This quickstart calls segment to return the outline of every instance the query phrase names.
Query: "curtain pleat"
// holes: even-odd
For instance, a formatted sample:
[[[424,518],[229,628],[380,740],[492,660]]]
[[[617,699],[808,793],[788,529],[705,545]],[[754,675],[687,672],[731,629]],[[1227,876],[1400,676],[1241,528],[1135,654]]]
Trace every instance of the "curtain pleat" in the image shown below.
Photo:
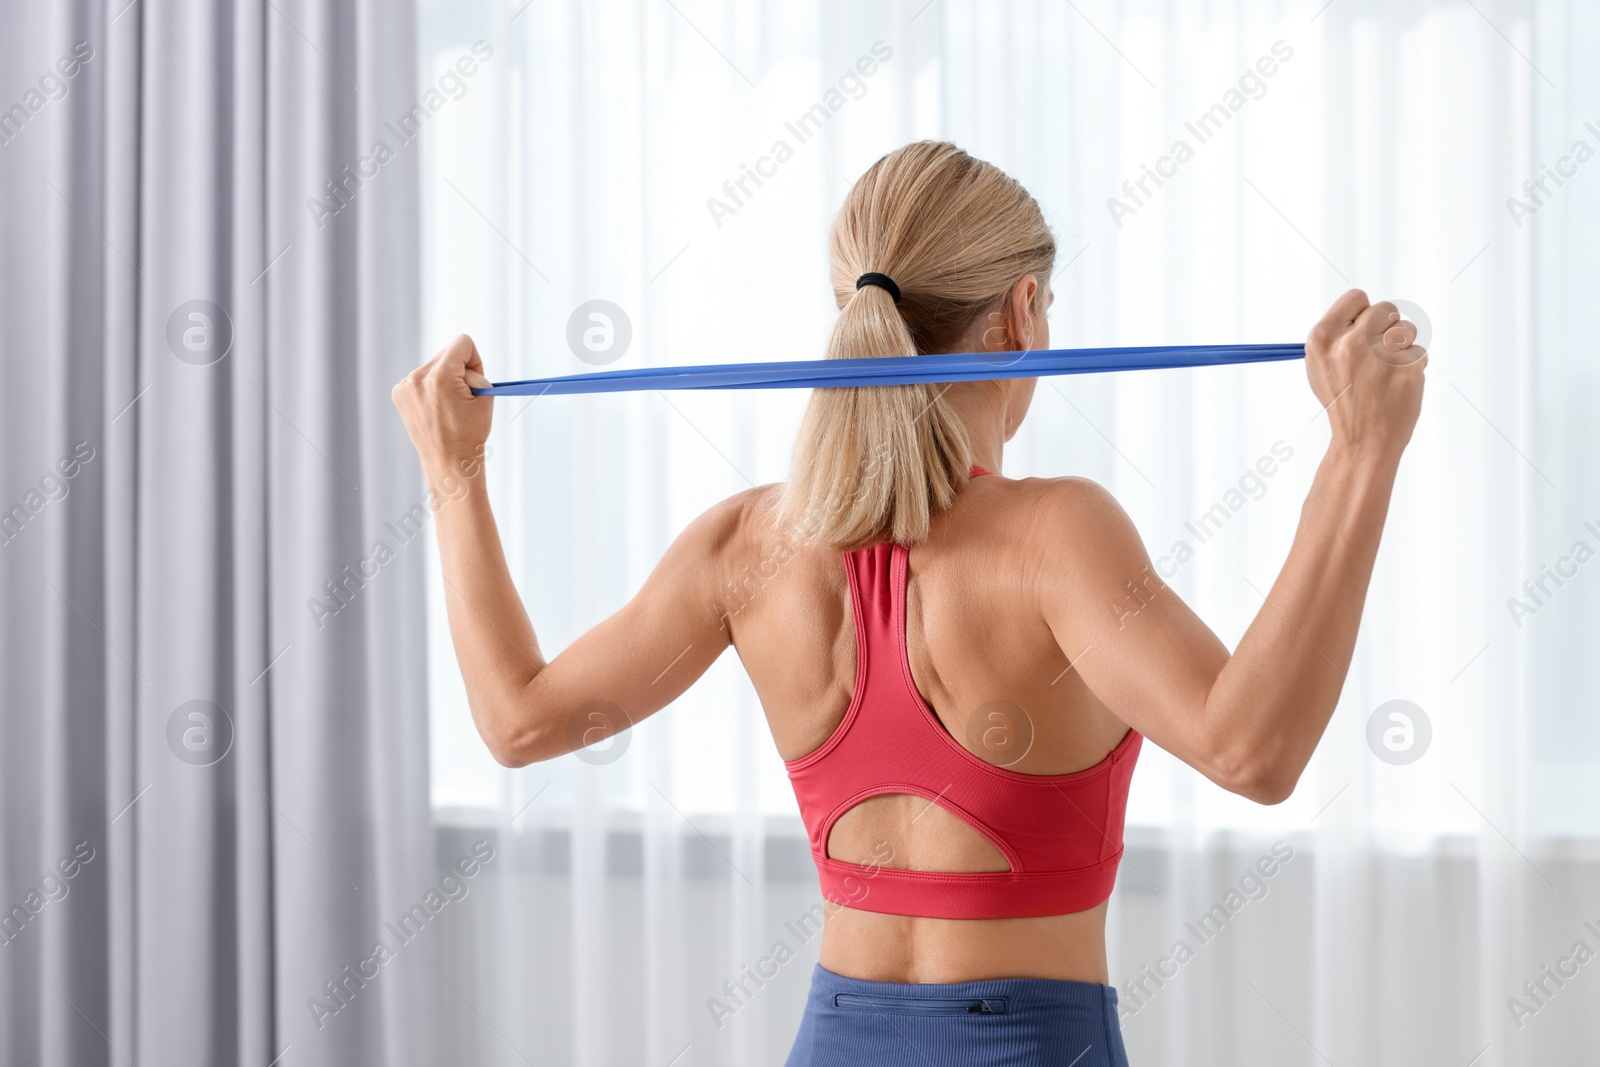
[[[366,163],[387,123],[417,102],[411,10],[371,1],[328,6],[302,0],[12,5],[0,47],[20,108],[1,131],[0,353],[8,384],[0,393],[0,523],[0,673],[6,741],[0,748],[0,910],[0,1064],[419,1064],[436,1062],[430,1006],[436,937],[399,938],[388,928],[438,887],[429,821],[423,554],[395,533],[423,492],[388,390],[418,359],[417,149]]]

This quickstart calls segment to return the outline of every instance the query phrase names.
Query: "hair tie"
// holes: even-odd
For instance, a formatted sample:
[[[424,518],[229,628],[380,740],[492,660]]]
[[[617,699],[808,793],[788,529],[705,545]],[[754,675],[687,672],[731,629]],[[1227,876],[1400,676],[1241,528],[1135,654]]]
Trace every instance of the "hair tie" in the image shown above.
[[[901,291],[894,281],[885,274],[874,272],[862,273],[855,284],[858,291],[865,286],[872,285],[882,288],[890,294],[894,303],[898,304],[901,299]]]

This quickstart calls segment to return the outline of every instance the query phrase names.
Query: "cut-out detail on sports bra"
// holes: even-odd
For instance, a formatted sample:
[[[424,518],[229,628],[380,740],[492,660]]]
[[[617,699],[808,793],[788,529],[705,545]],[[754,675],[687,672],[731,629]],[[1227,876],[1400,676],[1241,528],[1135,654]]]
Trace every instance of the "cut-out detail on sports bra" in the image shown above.
[[[853,696],[842,722],[820,747],[786,765],[802,813],[825,897],[837,904],[875,912],[941,918],[1000,918],[1064,914],[1093,908],[1110,895],[1121,856],[1128,789],[1142,738],[1132,729],[1105,759],[1089,769],[1058,775],[1026,775],[985,761],[952,736],[918,691],[911,675],[905,637],[906,547],[886,542],[844,554],[856,632],[857,666]],[[869,797],[907,793],[936,803],[991,842],[1011,866],[1009,871],[926,871],[852,862],[827,856],[831,828],[844,812]],[[974,466],[973,476],[989,473]]]
[[[882,793],[861,799],[840,813],[830,828],[826,854],[829,858],[870,865],[940,872],[1010,871],[1011,862],[984,832],[934,801],[914,794]],[[878,828],[886,824],[898,827],[898,832],[887,839]]]

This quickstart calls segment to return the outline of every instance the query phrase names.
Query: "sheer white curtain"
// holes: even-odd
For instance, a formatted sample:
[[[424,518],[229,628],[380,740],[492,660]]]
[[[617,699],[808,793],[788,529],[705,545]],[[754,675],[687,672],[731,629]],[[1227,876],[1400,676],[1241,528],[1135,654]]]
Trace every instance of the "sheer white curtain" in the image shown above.
[[[947,138],[1018,176],[1042,202],[1061,243],[1051,335],[1057,345],[1297,340],[1345,287],[1413,301],[1431,323],[1429,395],[1399,482],[1341,709],[1292,800],[1264,809],[1223,793],[1151,746],[1135,776],[1127,857],[1111,911],[1112,966],[1136,1063],[1577,1063],[1600,1037],[1600,903],[1600,726],[1593,644],[1600,586],[1593,335],[1600,135],[1600,11],[1571,2],[1110,3],[741,3],[683,0],[525,5],[428,1],[422,5],[421,76],[444,101],[423,127],[425,326],[431,344],[470,331],[496,379],[624,366],[817,357],[834,314],[825,272],[825,228],[849,184],[880,154],[917,137]],[[736,657],[728,655],[679,703],[633,729],[608,752],[505,772],[475,739],[437,602],[431,618],[434,799],[447,859],[487,832],[500,844],[476,903],[451,913],[439,990],[446,1037],[471,1063],[740,1064],[779,1062],[792,1036],[817,943],[793,923],[818,899],[789,785]],[[1231,645],[1258,610],[1287,548],[1328,431],[1297,363],[1186,372],[1046,379],[1006,462],[1010,476],[1080,474],[1107,484],[1134,517],[1167,579]],[[737,489],[782,479],[803,393],[643,394],[500,403],[491,478],[515,574],[548,655],[623,602],[690,518]],[[613,327],[609,354],[569,345],[574,329]]]

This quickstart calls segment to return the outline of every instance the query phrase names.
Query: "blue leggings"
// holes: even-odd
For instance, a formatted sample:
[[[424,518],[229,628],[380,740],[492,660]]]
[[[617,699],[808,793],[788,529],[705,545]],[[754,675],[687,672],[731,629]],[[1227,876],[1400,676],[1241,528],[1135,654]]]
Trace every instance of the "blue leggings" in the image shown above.
[[[1117,1014],[1117,994],[1111,986],[1058,979],[1026,978],[911,984],[859,980],[840,975],[816,964],[806,1008],[786,1067],[1040,1067],[1128,1067]]]

